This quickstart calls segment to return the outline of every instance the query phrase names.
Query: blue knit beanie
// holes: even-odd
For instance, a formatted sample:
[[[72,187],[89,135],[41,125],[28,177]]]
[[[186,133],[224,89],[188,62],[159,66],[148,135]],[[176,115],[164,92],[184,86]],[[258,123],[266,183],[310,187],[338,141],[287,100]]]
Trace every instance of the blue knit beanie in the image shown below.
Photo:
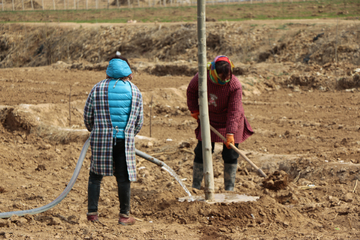
[[[106,73],[109,77],[117,79],[129,76],[132,72],[127,62],[121,59],[113,58],[115,59],[110,60],[109,64],[107,68]]]

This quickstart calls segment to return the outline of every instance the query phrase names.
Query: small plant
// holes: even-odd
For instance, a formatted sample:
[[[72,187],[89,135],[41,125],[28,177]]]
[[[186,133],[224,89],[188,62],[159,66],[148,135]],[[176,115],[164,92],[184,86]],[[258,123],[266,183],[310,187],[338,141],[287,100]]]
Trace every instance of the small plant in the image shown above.
[[[251,86],[254,86],[254,82],[251,78],[251,80],[246,79],[245,85],[246,84],[247,84]]]
[[[288,25],[285,24],[283,25],[282,25],[275,29],[284,30],[289,30],[285,27]]]

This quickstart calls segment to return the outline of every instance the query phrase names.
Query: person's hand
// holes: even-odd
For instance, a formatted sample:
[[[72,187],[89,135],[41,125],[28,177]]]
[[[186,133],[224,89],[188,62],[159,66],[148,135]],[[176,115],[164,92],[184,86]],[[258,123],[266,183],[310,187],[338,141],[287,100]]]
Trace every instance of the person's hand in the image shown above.
[[[195,119],[198,120],[198,118],[199,112],[197,111],[195,112],[191,112],[191,116]]]
[[[231,149],[230,144],[230,143],[234,145],[235,141],[234,143],[234,135],[232,134],[226,134],[226,140],[225,144],[228,149]]]

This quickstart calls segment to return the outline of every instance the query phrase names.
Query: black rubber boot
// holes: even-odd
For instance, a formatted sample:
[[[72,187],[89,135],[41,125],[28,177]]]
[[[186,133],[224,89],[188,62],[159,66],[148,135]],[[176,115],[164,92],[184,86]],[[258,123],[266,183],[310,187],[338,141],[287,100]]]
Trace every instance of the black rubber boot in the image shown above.
[[[100,193],[101,183],[103,176],[101,175],[96,174],[92,172],[91,171],[89,175],[88,188],[88,213],[96,213],[98,210],[98,204]]]
[[[127,181],[123,182],[118,182],[118,194],[120,205],[120,214],[122,214],[129,215],[130,209],[130,198],[131,192],[130,185],[130,181]]]
[[[194,162],[193,167],[193,183],[192,187],[200,190],[203,177],[203,164],[198,163]]]
[[[236,174],[237,168],[237,164],[226,164],[225,162],[224,167],[224,180],[225,190],[228,191],[233,191],[234,189]]]

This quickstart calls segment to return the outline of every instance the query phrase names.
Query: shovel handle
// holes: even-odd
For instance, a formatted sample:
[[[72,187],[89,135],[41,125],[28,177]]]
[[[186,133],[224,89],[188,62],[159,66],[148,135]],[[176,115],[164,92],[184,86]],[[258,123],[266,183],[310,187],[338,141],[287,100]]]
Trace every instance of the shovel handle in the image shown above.
[[[240,155],[254,168],[264,177],[266,177],[266,174],[259,168],[249,159],[240,151],[237,147],[230,143],[230,147],[234,150]],[[215,128],[210,125],[210,129],[219,137],[225,142],[226,142],[226,138],[218,132]]]

